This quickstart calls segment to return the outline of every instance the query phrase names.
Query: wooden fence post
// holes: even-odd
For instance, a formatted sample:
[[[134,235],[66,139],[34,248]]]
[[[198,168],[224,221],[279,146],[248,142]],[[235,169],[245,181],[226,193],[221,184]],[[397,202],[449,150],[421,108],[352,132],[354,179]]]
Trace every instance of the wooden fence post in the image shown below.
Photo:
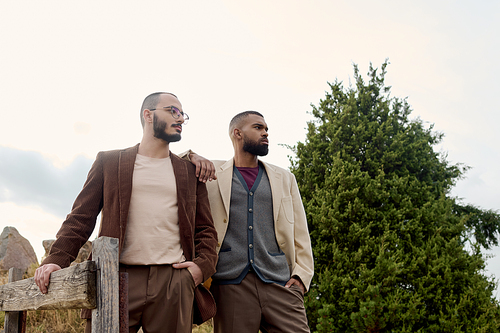
[[[26,329],[26,311],[5,311],[4,331],[10,333],[25,333]],[[22,279],[23,273],[24,273],[21,269],[13,267],[9,269],[8,278],[8,282],[14,282]]]
[[[93,242],[92,249],[92,260],[96,262],[97,268],[96,282],[97,288],[97,308],[92,311],[92,333],[119,333],[119,262],[118,249],[119,243],[117,238],[101,237]]]

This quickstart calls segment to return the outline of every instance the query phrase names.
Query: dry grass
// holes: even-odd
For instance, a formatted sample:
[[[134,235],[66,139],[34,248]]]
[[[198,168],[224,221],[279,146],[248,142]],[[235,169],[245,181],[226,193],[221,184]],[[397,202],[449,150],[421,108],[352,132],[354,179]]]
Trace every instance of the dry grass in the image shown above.
[[[211,333],[213,332],[213,328],[212,321],[210,320],[201,325],[193,327],[192,333]]]
[[[80,319],[80,310],[39,310],[35,311],[27,311],[27,325],[26,333],[83,333],[85,326],[84,320]],[[8,273],[6,272],[0,274],[0,285],[6,284],[8,281]],[[32,277],[37,266],[33,265],[23,277],[24,278]],[[4,322],[4,312],[0,312],[0,326],[3,330]]]
[[[38,310],[36,311],[28,311],[27,316],[27,333],[84,333],[85,321],[80,318],[80,310]],[[195,333],[212,333],[213,329],[210,321],[200,326],[194,326],[192,332]],[[8,272],[0,272],[0,285],[6,284],[8,281]],[[32,266],[24,276],[24,278],[32,277],[37,266]],[[0,330],[2,330],[4,326],[4,312],[0,312]]]

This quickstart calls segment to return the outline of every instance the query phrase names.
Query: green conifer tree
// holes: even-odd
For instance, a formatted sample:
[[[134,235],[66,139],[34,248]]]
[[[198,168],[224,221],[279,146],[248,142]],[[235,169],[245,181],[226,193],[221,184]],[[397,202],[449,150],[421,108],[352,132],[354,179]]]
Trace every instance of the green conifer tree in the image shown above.
[[[425,126],[421,120],[410,120],[411,109],[406,100],[390,97],[390,87],[384,86],[387,61],[381,67],[380,73],[370,65],[369,80],[366,84],[355,65],[354,70],[355,87],[344,88],[341,82],[329,84],[331,89],[317,107],[313,106],[314,120],[308,123],[307,139],[292,148],[297,156],[292,161],[292,170],[298,181],[308,218],[315,260],[315,276],[310,291],[306,296],[306,305],[312,332],[495,332],[499,331],[500,315],[498,303],[493,296],[495,282],[484,276],[485,262],[478,245],[473,242],[469,251],[464,248],[467,227],[465,214],[449,195],[449,191],[467,167],[451,164],[432,148],[442,140],[442,135]]]

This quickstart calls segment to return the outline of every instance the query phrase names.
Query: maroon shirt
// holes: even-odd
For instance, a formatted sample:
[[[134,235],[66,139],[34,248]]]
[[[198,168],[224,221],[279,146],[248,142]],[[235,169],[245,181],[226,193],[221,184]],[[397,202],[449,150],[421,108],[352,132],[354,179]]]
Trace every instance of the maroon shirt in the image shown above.
[[[244,179],[247,184],[249,190],[251,189],[258,175],[259,170],[259,166],[255,167],[237,167],[238,171],[240,172]]]

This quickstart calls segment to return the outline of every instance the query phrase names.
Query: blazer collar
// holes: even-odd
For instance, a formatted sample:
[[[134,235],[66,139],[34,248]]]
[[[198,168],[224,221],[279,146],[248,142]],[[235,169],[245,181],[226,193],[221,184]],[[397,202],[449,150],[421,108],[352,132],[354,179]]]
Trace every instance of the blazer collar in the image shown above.
[[[137,145],[126,149],[120,152],[118,171],[118,186],[119,190],[120,210],[119,214],[120,218],[120,226],[125,227],[127,222],[130,203],[131,194],[132,190],[132,183],[134,166],[136,157],[138,152],[139,144]],[[123,227],[122,230],[126,230]]]

